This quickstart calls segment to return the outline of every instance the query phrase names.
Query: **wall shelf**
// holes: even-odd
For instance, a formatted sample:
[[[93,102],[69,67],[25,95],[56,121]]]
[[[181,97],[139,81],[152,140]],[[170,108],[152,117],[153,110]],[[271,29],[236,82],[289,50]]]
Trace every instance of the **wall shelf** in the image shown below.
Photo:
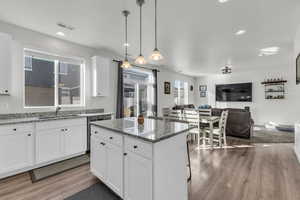
[[[287,83],[287,80],[276,80],[272,81],[267,81],[260,83],[265,86],[265,99],[269,100],[274,99],[285,99],[285,83]]]

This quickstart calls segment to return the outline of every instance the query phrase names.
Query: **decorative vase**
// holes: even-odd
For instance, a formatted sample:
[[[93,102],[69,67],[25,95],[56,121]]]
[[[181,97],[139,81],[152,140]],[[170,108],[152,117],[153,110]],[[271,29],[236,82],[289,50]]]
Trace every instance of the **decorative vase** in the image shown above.
[[[142,125],[143,123],[144,125],[144,116],[143,115],[139,115],[138,118],[138,124]]]

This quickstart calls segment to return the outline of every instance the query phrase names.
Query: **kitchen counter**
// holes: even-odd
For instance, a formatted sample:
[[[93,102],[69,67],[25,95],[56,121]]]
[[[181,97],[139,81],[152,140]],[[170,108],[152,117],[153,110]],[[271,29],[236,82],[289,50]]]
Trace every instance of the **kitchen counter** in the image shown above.
[[[194,128],[185,123],[175,122],[164,120],[149,119],[145,118],[143,125],[139,125],[136,118],[122,118],[124,119],[106,120],[107,121],[92,122],[91,124],[102,128],[117,132],[123,134],[131,136],[150,142],[154,143],[168,138],[188,131]]]
[[[164,199],[181,200],[188,200],[188,187],[187,182],[188,176],[187,171],[188,155],[187,138],[186,136],[188,131],[194,128],[185,123],[171,121],[145,118],[143,126],[138,124],[137,118],[125,118],[95,122],[91,122],[91,163],[90,168],[91,172],[113,191],[123,199],[146,200],[160,200]]]
[[[23,123],[29,123],[40,122],[56,120],[72,119],[88,117],[92,116],[105,115],[111,115],[114,113],[103,113],[103,109],[95,109],[97,110],[77,111],[62,111],[57,115],[55,115],[55,112],[34,113],[26,113],[14,114],[2,115],[0,119],[0,125],[7,125]]]

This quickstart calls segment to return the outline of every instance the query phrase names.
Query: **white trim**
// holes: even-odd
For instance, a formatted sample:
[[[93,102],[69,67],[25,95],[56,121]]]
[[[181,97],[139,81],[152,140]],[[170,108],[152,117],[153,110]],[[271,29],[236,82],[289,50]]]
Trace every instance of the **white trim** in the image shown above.
[[[45,109],[50,108],[52,109],[58,107],[85,107],[85,90],[86,92],[85,85],[85,68],[86,64],[85,59],[81,58],[73,57],[62,56],[42,51],[25,48],[23,50],[23,62],[22,66],[23,80],[23,108],[26,109]],[[38,56],[32,57],[39,59],[49,61],[54,61],[54,91],[55,89],[54,96],[54,105],[52,106],[26,106],[26,100],[25,96],[26,94],[25,89],[26,91],[25,78],[25,71],[24,67],[25,63],[25,56],[29,56],[25,54],[27,50],[28,51],[39,54],[43,54],[55,57],[57,58],[50,59],[44,58]],[[77,65],[80,65],[80,104],[66,104],[59,105],[58,100],[58,81],[59,71],[58,67],[59,67],[60,58],[62,59],[64,58],[76,60],[81,62],[82,63]],[[63,60],[60,62],[68,63],[67,61]],[[70,62],[70,64],[75,64],[71,62]]]

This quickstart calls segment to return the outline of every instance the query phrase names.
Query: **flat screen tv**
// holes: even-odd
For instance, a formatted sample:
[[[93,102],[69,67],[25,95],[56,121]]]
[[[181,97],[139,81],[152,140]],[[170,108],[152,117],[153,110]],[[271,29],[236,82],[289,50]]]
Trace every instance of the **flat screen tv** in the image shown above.
[[[241,83],[237,84],[230,84],[220,85],[216,85],[216,101],[227,102],[252,102],[252,83]]]

